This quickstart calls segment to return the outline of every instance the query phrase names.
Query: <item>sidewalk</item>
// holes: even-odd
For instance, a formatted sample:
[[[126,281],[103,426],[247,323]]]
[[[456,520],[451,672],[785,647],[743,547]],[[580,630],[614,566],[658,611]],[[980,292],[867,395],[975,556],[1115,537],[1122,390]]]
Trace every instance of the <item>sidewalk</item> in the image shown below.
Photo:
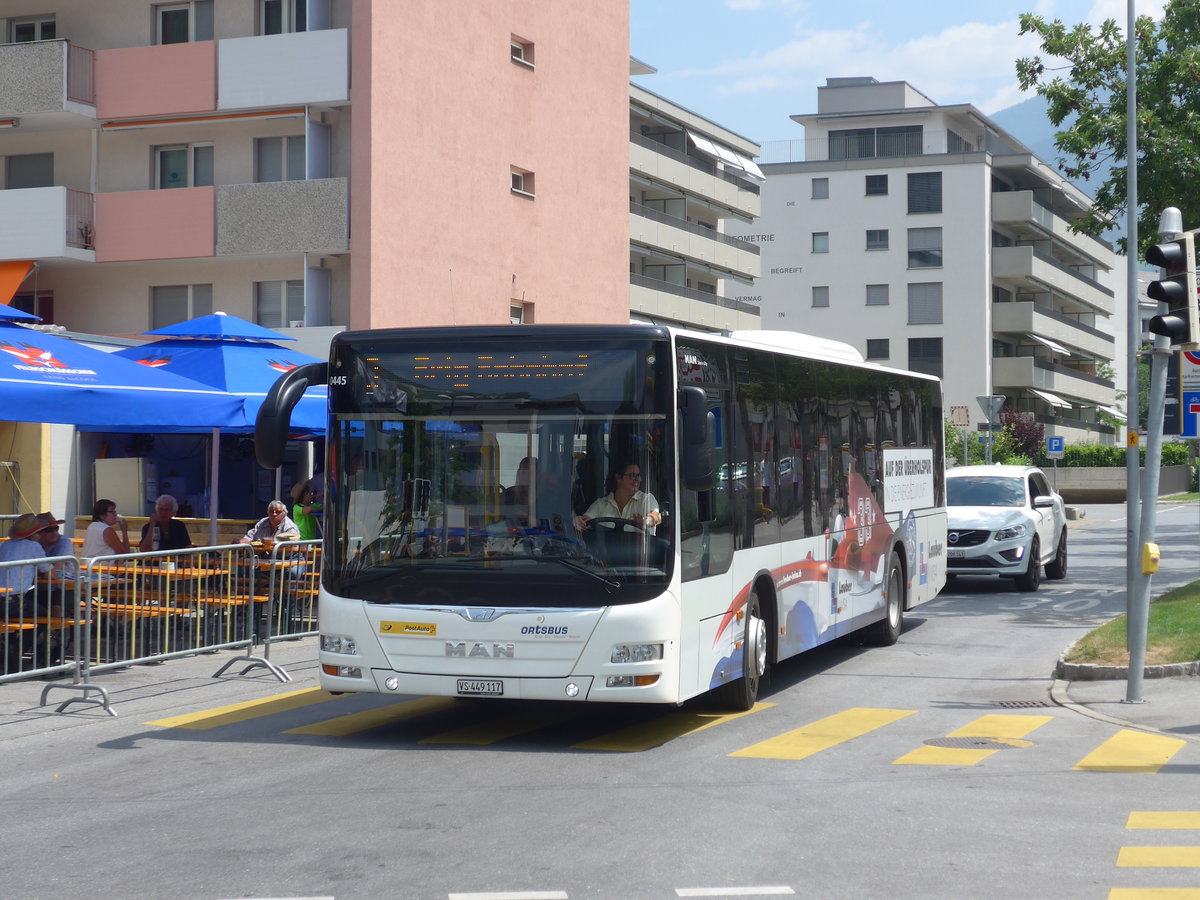
[[[1140,694],[1141,702],[1125,702],[1129,685],[1125,678],[1105,680],[1055,680],[1051,691],[1052,699],[1061,706],[1095,719],[1130,728],[1152,731],[1180,739],[1200,743],[1200,676],[1177,675],[1165,677],[1144,677]]]
[[[85,696],[82,692],[55,687],[47,692],[46,705],[40,705],[43,690],[50,685],[70,684],[70,678],[52,681],[32,680],[0,684],[0,740],[60,730],[98,722],[139,721],[199,711],[317,687],[318,679],[317,646],[315,637],[271,644],[269,660],[293,679],[282,683],[268,668],[257,666],[242,674],[248,664],[235,662],[218,679],[212,676],[228,662],[245,654],[229,650],[176,659],[153,665],[136,665],[117,671],[93,675],[89,683],[103,687],[108,692],[110,707],[118,718],[111,717],[100,704],[72,702],[62,713],[56,711],[65,701]],[[256,647],[255,656],[262,657],[263,647]],[[92,691],[88,699],[100,699]]]

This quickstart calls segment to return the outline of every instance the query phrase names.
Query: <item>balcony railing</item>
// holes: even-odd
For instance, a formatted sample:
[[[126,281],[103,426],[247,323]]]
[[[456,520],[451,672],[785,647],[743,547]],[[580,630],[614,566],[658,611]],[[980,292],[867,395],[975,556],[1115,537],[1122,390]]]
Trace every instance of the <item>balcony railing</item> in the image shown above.
[[[898,158],[929,155],[974,153],[984,149],[985,136],[979,133],[971,135],[969,139],[953,131],[925,131],[921,134],[879,135],[876,140],[856,141],[852,136],[827,137],[765,142],[761,144],[759,163],[781,163],[837,160]]]
[[[711,293],[697,290],[635,273],[630,273],[630,284],[652,290],[667,293],[677,296],[734,310],[759,315],[760,311],[758,306]]]
[[[761,251],[757,245],[736,237],[719,232],[714,229],[698,225],[675,216],[670,215],[638,203],[630,202],[630,212],[669,226],[681,229],[693,234],[714,240],[751,253],[755,255],[760,255]]]
[[[95,234],[94,217],[94,196],[90,193],[72,189],[66,189],[66,242],[68,246],[91,250],[94,249]]]
[[[66,87],[68,100],[95,105],[94,77],[95,59],[94,51],[68,42],[67,47],[67,76]]]
[[[734,185],[738,188],[754,194],[760,194],[760,189],[758,185],[737,176],[725,170],[718,170],[715,164],[699,158],[691,156],[665,144],[635,132],[631,132],[631,142],[689,166],[698,170],[722,179]]]

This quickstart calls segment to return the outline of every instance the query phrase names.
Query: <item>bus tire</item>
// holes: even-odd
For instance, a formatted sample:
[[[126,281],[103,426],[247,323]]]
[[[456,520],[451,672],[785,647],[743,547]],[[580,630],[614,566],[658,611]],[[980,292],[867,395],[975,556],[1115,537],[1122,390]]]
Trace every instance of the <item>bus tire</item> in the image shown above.
[[[889,561],[885,583],[885,615],[883,619],[866,627],[863,636],[865,642],[877,646],[890,646],[897,642],[903,626],[903,614],[906,603],[904,577],[898,555],[893,552]]]
[[[743,660],[741,676],[719,687],[716,692],[717,703],[722,707],[743,711],[752,709],[757,701],[760,686],[766,678],[768,667],[768,643],[766,623],[762,616],[761,603],[756,589],[752,588],[746,605],[745,626],[743,640]]]

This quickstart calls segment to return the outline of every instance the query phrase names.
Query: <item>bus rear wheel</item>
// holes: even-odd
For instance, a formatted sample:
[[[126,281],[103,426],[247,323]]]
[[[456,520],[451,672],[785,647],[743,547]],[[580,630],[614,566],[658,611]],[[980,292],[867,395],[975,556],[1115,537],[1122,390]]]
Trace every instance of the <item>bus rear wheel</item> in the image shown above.
[[[890,558],[884,587],[885,593],[884,600],[885,614],[883,619],[869,626],[864,630],[863,638],[866,643],[878,646],[890,646],[897,642],[903,626],[903,612],[906,604],[905,583],[899,558],[893,551]]]
[[[768,663],[768,643],[766,623],[762,617],[761,604],[756,590],[752,589],[746,605],[745,624],[743,639],[742,670],[741,676],[717,689],[716,700],[720,706],[742,711],[752,709],[757,700],[760,687],[767,675]]]

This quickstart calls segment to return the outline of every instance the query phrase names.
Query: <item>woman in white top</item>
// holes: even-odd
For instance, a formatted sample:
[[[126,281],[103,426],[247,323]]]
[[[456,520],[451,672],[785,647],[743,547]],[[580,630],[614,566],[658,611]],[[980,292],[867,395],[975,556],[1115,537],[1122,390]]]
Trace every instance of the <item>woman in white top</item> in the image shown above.
[[[85,533],[84,541],[79,556],[85,560],[95,557],[131,553],[128,537],[128,526],[125,520],[118,516],[114,502],[107,499],[100,499],[93,505],[92,520]]]
[[[662,519],[656,498],[650,493],[641,491],[641,472],[638,463],[631,463],[616,468],[610,477],[611,492],[597,500],[581,515],[575,517],[574,523],[579,532],[590,530],[591,520],[595,518],[619,518],[628,519],[653,535]]]

